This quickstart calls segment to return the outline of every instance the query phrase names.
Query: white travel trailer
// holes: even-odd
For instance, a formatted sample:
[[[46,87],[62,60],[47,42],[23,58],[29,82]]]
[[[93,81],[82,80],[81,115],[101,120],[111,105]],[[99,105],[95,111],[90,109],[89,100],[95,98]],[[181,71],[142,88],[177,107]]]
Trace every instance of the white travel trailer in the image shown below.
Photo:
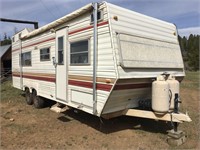
[[[42,106],[44,101],[42,98],[46,98],[100,117],[110,118],[122,115],[127,115],[176,122],[191,121],[188,115],[180,113],[173,112],[174,106],[177,111],[176,101],[175,94],[179,94],[179,83],[185,75],[182,57],[178,41],[176,25],[150,17],[122,8],[106,2],[101,3],[89,4],[61,18],[38,29],[31,31],[26,29],[13,36],[12,51],[12,60],[13,86],[25,91],[27,103],[32,104],[37,108]]]

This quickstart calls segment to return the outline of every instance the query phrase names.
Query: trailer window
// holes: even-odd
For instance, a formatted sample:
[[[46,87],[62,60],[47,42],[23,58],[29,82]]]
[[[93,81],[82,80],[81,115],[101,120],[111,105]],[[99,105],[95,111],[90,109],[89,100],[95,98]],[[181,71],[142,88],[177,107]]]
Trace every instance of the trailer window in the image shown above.
[[[20,40],[22,33],[19,33],[18,37],[19,35],[19,38]]]
[[[40,49],[40,61],[49,61],[50,59],[50,48],[44,48]]]
[[[73,64],[89,64],[88,55],[89,55],[88,48],[88,40],[84,40],[84,41],[75,42],[70,44],[70,63]]]
[[[181,55],[180,49],[178,44],[173,42],[167,41],[165,41],[158,39],[142,36],[131,35],[126,33],[118,33],[117,36],[118,36],[120,51],[120,65],[124,68],[176,68],[183,68],[182,56]]]
[[[31,66],[32,62],[31,64],[31,52],[25,52],[27,53],[22,53],[21,58],[22,67],[23,66]]]
[[[103,11],[102,10],[98,10],[97,13],[97,21],[99,21],[103,19]],[[91,23],[95,22],[94,21],[94,17],[92,12],[91,17]]]
[[[14,44],[15,41],[15,37],[12,37],[12,41]]]
[[[58,40],[58,63],[59,65],[64,64],[64,60],[63,57],[65,56],[63,54],[64,50],[63,52],[64,46],[63,37],[59,37]]]

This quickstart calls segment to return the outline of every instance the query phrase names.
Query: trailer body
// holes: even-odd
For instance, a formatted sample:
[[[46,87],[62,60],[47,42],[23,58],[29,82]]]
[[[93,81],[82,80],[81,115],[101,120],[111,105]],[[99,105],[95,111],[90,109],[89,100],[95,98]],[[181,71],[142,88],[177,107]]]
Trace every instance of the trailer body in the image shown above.
[[[94,50],[94,24],[93,5],[89,4],[51,23],[32,31],[25,29],[13,36],[12,49],[12,63],[13,87],[23,90],[29,89],[30,93],[37,90],[37,96],[43,97],[89,113],[101,117],[110,118],[123,115],[126,110],[130,109],[139,108],[139,100],[151,100],[152,96],[152,83],[160,74],[173,74],[177,80],[181,81],[185,75],[181,52],[178,41],[177,27],[173,24],[163,21],[129,10],[114,5],[106,2],[98,3],[97,20],[97,41],[96,50]],[[96,54],[95,67],[94,64],[94,54]],[[96,68],[94,73],[94,67]]]

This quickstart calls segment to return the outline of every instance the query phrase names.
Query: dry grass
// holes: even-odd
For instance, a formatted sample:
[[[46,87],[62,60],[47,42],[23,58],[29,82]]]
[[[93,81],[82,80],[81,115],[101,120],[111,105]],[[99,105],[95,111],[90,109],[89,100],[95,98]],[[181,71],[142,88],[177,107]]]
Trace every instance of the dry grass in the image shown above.
[[[198,147],[198,143],[200,143],[200,101],[200,96],[199,92],[200,88],[200,82],[199,84],[200,78],[199,70],[198,72],[186,72],[186,76],[181,84],[181,98],[182,102],[181,107],[181,111],[186,112],[188,112],[193,122],[181,124],[180,127],[183,131],[186,131],[188,136],[188,140],[182,147],[186,149],[192,149],[190,148],[196,149]]]
[[[199,91],[200,87],[200,81],[199,83],[200,79],[200,72],[198,71],[196,72],[186,72],[186,75],[182,84],[181,83],[181,88],[191,89],[195,89],[193,90],[198,89]]]
[[[22,91],[18,89],[12,87],[12,82],[10,81],[5,81],[7,82],[3,82],[1,85],[1,95],[0,93],[1,98],[1,102],[12,102],[16,103],[24,101],[23,100]]]

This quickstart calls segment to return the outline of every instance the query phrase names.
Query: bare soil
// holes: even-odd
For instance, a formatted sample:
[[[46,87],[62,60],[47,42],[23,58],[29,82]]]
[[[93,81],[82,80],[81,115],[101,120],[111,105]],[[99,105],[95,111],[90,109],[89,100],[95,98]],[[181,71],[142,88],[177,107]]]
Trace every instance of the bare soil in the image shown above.
[[[187,110],[193,122],[180,124],[179,128],[187,133],[188,137],[186,143],[178,147],[172,147],[166,143],[167,134],[167,130],[171,129],[170,123],[145,119],[124,116],[111,119],[112,120],[104,120],[83,112],[75,113],[72,109],[64,113],[58,114],[49,110],[50,104],[45,108],[41,109],[36,109],[32,106],[26,104],[23,96],[8,97],[12,93],[8,93],[7,99],[3,97],[0,105],[1,111],[1,149],[68,149],[135,149],[139,150],[152,149],[198,149],[200,125],[199,122],[199,89],[181,88],[182,104],[181,109],[184,113]]]

